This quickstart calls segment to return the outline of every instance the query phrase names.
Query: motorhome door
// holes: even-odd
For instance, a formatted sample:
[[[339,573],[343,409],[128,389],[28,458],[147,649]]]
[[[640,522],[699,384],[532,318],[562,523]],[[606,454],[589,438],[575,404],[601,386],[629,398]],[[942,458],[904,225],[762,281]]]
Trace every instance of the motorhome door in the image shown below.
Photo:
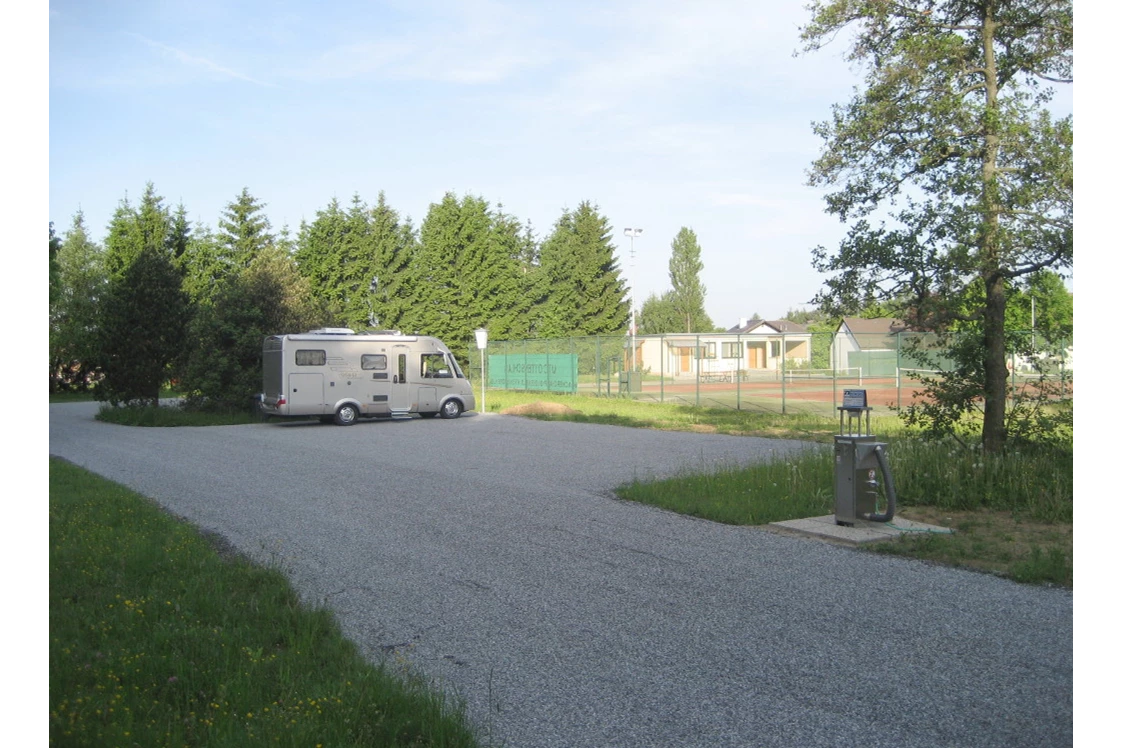
[[[411,407],[410,387],[407,364],[408,360],[409,346],[401,345],[394,345],[393,350],[393,381],[390,402],[390,411],[409,411]]]

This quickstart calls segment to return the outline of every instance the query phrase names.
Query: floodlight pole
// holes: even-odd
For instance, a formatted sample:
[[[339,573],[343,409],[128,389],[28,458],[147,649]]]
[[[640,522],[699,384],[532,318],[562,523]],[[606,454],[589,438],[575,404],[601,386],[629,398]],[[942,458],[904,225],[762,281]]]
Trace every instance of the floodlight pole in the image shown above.
[[[636,348],[636,337],[638,330],[636,323],[635,288],[635,258],[634,239],[643,234],[643,228],[625,228],[624,233],[630,240],[630,249],[633,287],[630,294],[631,300],[631,340],[632,348],[631,371],[635,371],[637,367]]]

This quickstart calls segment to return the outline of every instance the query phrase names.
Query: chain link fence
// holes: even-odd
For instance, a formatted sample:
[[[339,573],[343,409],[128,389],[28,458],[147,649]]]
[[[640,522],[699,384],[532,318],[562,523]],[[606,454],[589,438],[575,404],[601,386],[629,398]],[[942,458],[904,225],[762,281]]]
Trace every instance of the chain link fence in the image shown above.
[[[487,388],[526,391],[542,391],[610,397],[627,397],[642,401],[775,412],[834,415],[846,389],[865,389],[870,406],[906,407],[925,390],[924,379],[940,379],[951,366],[948,337],[929,333],[898,332],[889,334],[804,332],[776,334],[684,334],[632,337],[627,334],[490,342],[487,351]],[[1073,396],[1073,347],[1071,341],[1052,343],[1033,333],[1012,333],[1009,338],[1026,352],[1008,355],[1009,384],[1015,388],[1034,388],[1047,381],[1061,397]],[[473,380],[481,377],[481,351],[471,345],[469,366]]]

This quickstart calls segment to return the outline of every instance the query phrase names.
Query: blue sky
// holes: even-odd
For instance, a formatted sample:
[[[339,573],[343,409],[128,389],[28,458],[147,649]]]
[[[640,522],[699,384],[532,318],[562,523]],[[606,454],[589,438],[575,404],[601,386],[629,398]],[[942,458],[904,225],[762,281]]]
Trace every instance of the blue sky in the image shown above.
[[[667,289],[671,240],[683,225],[694,229],[701,245],[709,315],[722,327],[756,313],[770,319],[809,302],[822,283],[809,261],[814,245],[837,245],[843,227],[823,213],[822,193],[803,184],[820,144],[810,126],[847,98],[858,77],[842,60],[842,44],[811,56],[793,56],[806,15],[801,2],[752,2],[725,0],[520,2],[414,0],[381,2],[107,2],[67,0],[50,4],[50,219],[64,231],[79,208],[98,239],[121,198],[138,196],[150,180],[171,206],[183,202],[192,220],[216,226],[223,208],[245,187],[262,202],[275,229],[309,220],[334,197],[347,204],[355,193],[372,203],[383,190],[390,204],[419,225],[444,192],[478,195],[547,235],[562,211],[589,199],[610,219],[625,275],[640,301]],[[624,227],[641,227],[633,261]]]

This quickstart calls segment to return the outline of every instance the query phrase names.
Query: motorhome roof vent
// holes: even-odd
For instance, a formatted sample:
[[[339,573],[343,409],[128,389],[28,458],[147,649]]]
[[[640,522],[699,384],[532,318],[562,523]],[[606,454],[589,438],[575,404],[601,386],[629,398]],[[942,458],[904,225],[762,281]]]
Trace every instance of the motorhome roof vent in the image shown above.
[[[318,329],[312,330],[307,334],[343,335],[351,335],[355,334],[353,330],[348,328],[322,328]]]

